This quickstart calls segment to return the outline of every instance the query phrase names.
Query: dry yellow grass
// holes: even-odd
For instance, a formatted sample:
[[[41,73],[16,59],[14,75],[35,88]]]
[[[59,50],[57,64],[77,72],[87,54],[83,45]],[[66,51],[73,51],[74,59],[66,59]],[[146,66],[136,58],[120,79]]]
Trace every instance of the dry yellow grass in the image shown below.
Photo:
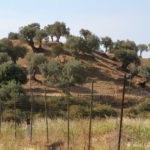
[[[53,120],[49,120],[49,143],[46,143],[46,139],[45,120],[43,119],[39,119],[34,121],[33,128],[33,140],[31,144],[26,136],[26,125],[23,123],[17,127],[17,139],[14,138],[14,128],[13,130],[14,125],[11,123],[2,123],[2,134],[0,138],[0,150],[46,150],[46,145],[51,145],[55,143],[56,145],[56,150],[67,150],[67,121],[59,119]],[[122,150],[149,150],[150,136],[150,120],[146,119],[132,119],[124,118],[124,124],[122,140]],[[118,137],[119,119],[107,119],[101,120],[95,119],[97,120],[93,120],[92,127],[92,150],[115,150],[117,146]],[[88,140],[88,129],[89,121],[82,119],[80,120],[71,120],[70,125],[70,146],[72,150],[87,150]]]

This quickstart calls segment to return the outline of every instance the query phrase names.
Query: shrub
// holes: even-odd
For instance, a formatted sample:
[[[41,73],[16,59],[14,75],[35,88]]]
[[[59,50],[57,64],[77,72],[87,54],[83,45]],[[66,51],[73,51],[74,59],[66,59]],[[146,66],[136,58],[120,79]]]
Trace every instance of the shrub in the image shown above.
[[[125,116],[132,118],[135,118],[139,113],[137,107],[133,107],[129,108],[127,111],[126,109]]]
[[[51,55],[55,57],[60,55],[61,53],[62,55],[64,51],[63,46],[62,44],[55,44],[57,45],[53,45],[52,48]]]
[[[20,109],[16,109],[16,119],[15,116],[15,110],[11,109],[6,109],[2,114],[3,120],[6,121],[15,121],[15,119],[17,123],[19,123],[25,119],[26,117],[26,113],[21,111]]]
[[[108,105],[97,105],[93,110],[93,117],[98,117],[102,118],[109,117],[117,117],[117,111],[110,106]]]
[[[78,105],[74,105],[70,106],[70,116],[71,118],[75,118],[86,117],[88,114],[88,109],[85,107]]]
[[[139,105],[138,107],[139,111],[144,112],[150,112],[150,100],[147,100],[145,101],[140,104]]]

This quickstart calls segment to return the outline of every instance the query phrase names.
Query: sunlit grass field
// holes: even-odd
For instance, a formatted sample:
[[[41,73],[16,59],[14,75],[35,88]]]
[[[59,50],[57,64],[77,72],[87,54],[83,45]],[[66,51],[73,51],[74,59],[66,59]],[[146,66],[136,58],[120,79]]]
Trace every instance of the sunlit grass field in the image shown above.
[[[33,123],[33,138],[31,143],[27,136],[26,125],[27,124],[23,123],[17,126],[17,136],[15,139],[14,132],[14,123],[2,122],[2,129],[0,139],[0,150],[56,150],[67,150],[67,121],[60,119],[52,120],[48,120],[49,126],[49,143],[46,142],[46,130],[45,119],[36,119]],[[146,119],[131,119],[125,118],[123,122],[123,126],[122,143],[122,150],[150,150],[150,120]],[[92,150],[116,150],[117,148],[118,139],[119,123],[119,119],[107,118],[109,119],[101,119],[103,120],[94,119],[92,122]],[[70,120],[70,150],[87,150],[88,145],[88,141],[89,119],[78,119],[76,120]]]

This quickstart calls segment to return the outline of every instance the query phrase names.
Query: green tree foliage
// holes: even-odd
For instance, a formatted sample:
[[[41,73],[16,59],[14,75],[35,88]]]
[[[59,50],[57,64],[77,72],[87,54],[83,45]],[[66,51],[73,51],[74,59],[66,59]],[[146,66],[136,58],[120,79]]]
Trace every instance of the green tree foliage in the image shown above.
[[[59,42],[61,36],[68,36],[70,31],[70,29],[66,27],[65,23],[63,22],[59,22],[57,21],[53,24],[51,24],[45,27],[46,30],[48,35],[51,37],[51,38],[53,42],[53,37],[56,37],[56,41]]]
[[[13,46],[12,42],[11,41],[7,39],[4,39],[0,41],[0,52],[3,52],[8,54],[11,58],[14,63],[16,63],[16,61],[20,58],[18,57],[24,58],[25,54],[26,56],[27,50],[25,47],[21,46]]]
[[[82,29],[80,30],[80,34],[83,38],[87,39],[89,35],[90,37],[92,35],[91,31],[90,31],[86,29]]]
[[[25,70],[20,67],[17,65],[13,63],[4,63],[0,65],[0,83],[5,82],[12,80],[14,80],[18,83],[26,83],[27,79]]]
[[[126,68],[130,65],[129,64],[133,63],[137,65],[140,64],[140,61],[135,51],[127,50],[116,50],[115,53],[115,57],[122,62],[122,68],[124,69],[128,69]]]
[[[38,80],[35,78],[35,76],[39,71],[39,66],[44,63],[48,61],[47,60],[45,56],[41,53],[37,54],[38,53],[34,53],[30,54],[27,54],[25,58],[28,65],[28,69],[29,73],[33,74],[32,75],[32,79],[34,80]]]
[[[30,24],[26,26],[20,28],[20,34],[25,41],[31,46],[34,52],[36,52],[36,47],[34,45],[34,40],[36,37],[38,31],[39,33],[40,28],[40,24],[38,23],[34,23]]]
[[[18,33],[10,32],[8,35],[8,39],[13,40],[18,40],[20,36]]]
[[[82,37],[76,36],[71,35],[71,36],[68,37],[66,43],[66,47],[70,50],[73,55],[76,55],[80,53],[81,52],[85,52],[87,47],[86,48],[86,43],[84,39]]]
[[[138,71],[139,75],[140,75],[144,77],[146,82],[148,82],[150,79],[150,64],[145,64],[147,65],[143,65],[139,67],[138,66]]]
[[[108,51],[111,52],[113,46],[113,42],[111,38],[107,36],[106,37],[102,37],[101,40],[101,44],[105,47],[105,51],[108,52]]]
[[[54,45],[50,48],[52,49],[51,52],[52,56],[54,56],[55,57],[61,55],[59,54],[63,54],[64,51],[63,44],[62,44],[59,43]]]
[[[145,44],[139,44],[138,47],[138,51],[140,51],[140,57],[142,57],[142,52],[144,51],[148,51],[148,46]]]
[[[60,63],[56,61],[52,61],[47,64],[45,64],[41,65],[40,69],[42,74],[43,74],[46,79],[46,81],[49,85],[54,86],[66,87],[71,85],[72,86],[77,84],[81,84],[85,82],[87,75],[86,69],[85,66],[78,61],[76,60],[72,60],[70,61],[69,61],[63,65]]]
[[[1,52],[0,53],[0,65],[7,62],[11,62],[11,58],[9,57],[7,53]]]
[[[90,52],[98,50],[100,45],[100,40],[96,35],[92,34],[91,35],[89,34],[86,38],[86,42],[85,40],[86,44],[87,50],[86,52]]]
[[[14,100],[14,97],[19,95],[23,95],[25,94],[23,88],[19,85],[21,84],[19,84],[14,81],[8,81],[7,83],[3,84],[0,85],[0,97],[1,101],[5,104],[8,104],[8,101],[10,104],[10,101]]]
[[[46,78],[45,82],[48,83],[48,84],[54,86],[52,85],[57,86],[59,84],[62,70],[62,66],[60,62],[56,61],[50,61],[50,62],[42,64],[41,63],[40,70],[41,74]]]
[[[54,31],[53,24],[49,24],[51,25],[47,25],[45,28],[47,35],[51,37],[51,40],[53,43],[54,39]]]
[[[61,85],[64,86],[68,86],[72,85],[72,86],[76,84],[81,84],[85,82],[86,80],[87,74],[86,69],[84,65],[79,62],[81,61],[72,60],[70,61],[68,61],[64,66],[62,70]]]
[[[128,50],[132,50],[137,52],[137,46],[135,42],[134,41],[126,40],[127,41],[121,40],[122,41],[119,40],[116,42],[115,42],[114,46],[115,44],[114,49],[117,50],[123,49]]]
[[[36,32],[36,37],[35,38],[39,43],[39,49],[43,48],[42,47],[42,40],[46,38],[47,38],[47,34],[45,30],[43,29],[39,30]]]

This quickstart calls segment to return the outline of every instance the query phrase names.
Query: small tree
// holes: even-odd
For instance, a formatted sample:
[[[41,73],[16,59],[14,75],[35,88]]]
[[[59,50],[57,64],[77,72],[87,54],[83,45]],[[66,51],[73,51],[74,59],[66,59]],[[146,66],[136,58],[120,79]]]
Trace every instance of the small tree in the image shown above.
[[[20,36],[18,33],[10,32],[8,35],[8,39],[13,40],[18,40]]]
[[[86,40],[87,50],[86,51],[91,53],[92,52],[98,50],[99,50],[100,44],[100,40],[97,36],[92,34],[93,35],[88,34],[90,35],[87,35]]]
[[[140,62],[140,61],[135,51],[127,50],[116,50],[115,53],[115,57],[122,62],[122,67],[123,69],[127,69],[127,68],[130,63],[134,63],[138,65]]]
[[[0,98],[3,104],[7,105],[8,104],[10,105],[12,101],[12,105],[13,103],[14,97],[18,95],[24,95],[25,93],[23,89],[20,84],[16,83],[13,79],[12,81],[8,81],[7,83],[3,84],[0,85]]]
[[[7,53],[0,52],[0,65],[7,62],[11,62],[11,58],[9,57]]]
[[[73,86],[77,84],[81,84],[85,82],[87,77],[86,67],[82,64],[81,63],[80,61],[74,60],[70,60],[72,61],[68,61],[64,66],[62,70],[61,85],[62,86],[64,87],[69,86]]]
[[[22,84],[27,82],[27,75],[24,69],[23,69],[17,65],[13,63],[4,63],[0,65],[0,83],[1,83],[5,82],[4,83],[11,80],[14,80],[18,83]]]
[[[56,61],[50,61],[50,62],[42,64],[40,67],[40,71],[42,75],[46,78],[45,82],[49,84],[51,86],[58,86],[59,84],[62,71],[62,64],[61,66],[60,62]]]
[[[119,41],[115,42],[114,47],[115,50],[123,49],[126,50],[132,50],[136,52],[137,52],[138,48],[137,50],[137,46],[135,42],[133,41],[128,40],[124,41],[126,40],[120,40],[122,41],[118,40]]]
[[[54,26],[51,24],[52,25],[47,25],[45,28],[45,30],[47,34],[47,35],[51,37],[51,40],[53,43],[54,39],[54,34],[55,34],[54,30]]]
[[[39,71],[39,69],[40,65],[46,62],[47,62],[47,61],[46,57],[42,54],[38,53],[40,54],[33,53],[31,54],[27,54],[25,58],[28,65],[28,69],[29,73],[33,74],[32,75],[32,79],[34,80],[38,80],[35,78],[36,73],[40,72]]]
[[[59,43],[57,44],[52,46],[51,49],[52,49],[51,52],[52,56],[56,57],[57,56],[58,56],[64,52],[63,45]]]
[[[3,39],[2,41],[1,39],[0,46],[0,52],[3,52],[8,54],[11,58],[14,63],[16,63],[16,62],[20,57],[23,58],[24,58],[25,54],[26,56],[27,50],[25,47],[21,46],[13,46],[12,42],[11,41],[7,39]]]
[[[60,22],[56,21],[53,25],[53,30],[54,36],[55,36],[57,40],[55,41],[59,42],[61,36],[68,36],[70,31],[70,29],[66,27],[65,23],[64,22]]]
[[[46,38],[47,36],[47,34],[45,30],[41,29],[42,30],[38,30],[36,33],[36,37],[35,38],[39,43],[39,49],[43,48],[42,47],[42,40]]]
[[[33,52],[36,52],[36,47],[34,45],[34,40],[36,36],[38,31],[40,30],[40,24],[38,23],[33,23],[31,24],[30,24],[26,26],[20,28],[20,34],[25,41],[32,47]]]
[[[51,86],[55,86],[64,87],[73,86],[77,84],[81,84],[84,83],[87,77],[87,74],[85,66],[78,61],[74,60],[71,60],[69,61],[63,65],[60,63],[56,61],[52,61],[47,64],[42,64],[40,68],[41,72],[44,76],[46,78],[46,82]]]
[[[138,68],[138,73],[145,78],[145,80],[147,83],[150,79],[150,64],[145,64],[147,65],[143,65]]]
[[[78,54],[80,53],[78,52],[85,52],[87,48],[86,42],[83,38],[76,36],[72,36],[72,35],[68,37],[66,43],[66,47],[70,50],[72,54],[76,56]]]
[[[142,57],[142,52],[144,51],[148,51],[148,46],[145,44],[140,44],[138,45],[138,49],[140,52],[140,57]]]
[[[105,52],[108,52],[108,49],[110,53],[112,49],[113,42],[111,38],[106,36],[106,37],[101,38],[101,43],[105,48]]]
[[[89,38],[87,37],[92,35],[91,31],[85,29],[81,29],[80,32],[81,36],[86,39]]]

